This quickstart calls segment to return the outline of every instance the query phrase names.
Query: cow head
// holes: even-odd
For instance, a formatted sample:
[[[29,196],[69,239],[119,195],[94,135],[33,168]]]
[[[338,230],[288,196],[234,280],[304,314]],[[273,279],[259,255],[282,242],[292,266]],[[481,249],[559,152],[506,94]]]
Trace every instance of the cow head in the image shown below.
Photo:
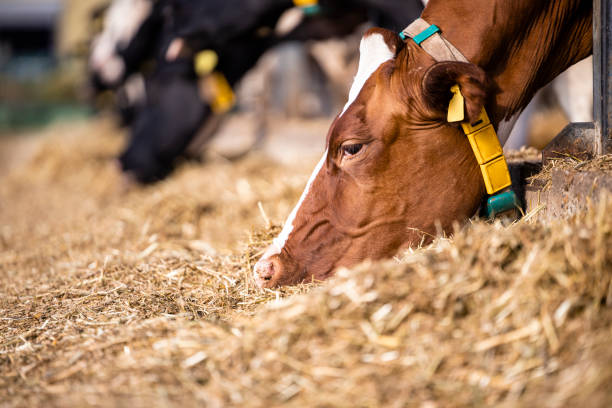
[[[446,118],[451,86],[458,83],[465,98],[466,114],[469,120],[477,118],[486,98],[486,74],[475,65],[457,62],[437,63],[415,44],[401,42],[395,32],[379,29],[370,29],[361,40],[359,67],[344,110],[334,121],[327,135],[325,153],[316,167],[298,203],[286,222],[282,231],[255,266],[254,270],[256,282],[263,288],[327,278],[337,266],[349,266],[363,260],[392,256],[398,249],[428,241],[441,228],[445,231],[451,230],[454,222],[474,215],[485,191],[479,169],[467,140],[457,124],[448,124]]]
[[[115,0],[110,6],[105,14],[103,30],[93,39],[89,61],[89,67],[93,83],[99,88],[112,88],[120,85],[121,81],[136,69],[149,54],[151,48],[155,41],[153,22],[154,2],[150,0]]]

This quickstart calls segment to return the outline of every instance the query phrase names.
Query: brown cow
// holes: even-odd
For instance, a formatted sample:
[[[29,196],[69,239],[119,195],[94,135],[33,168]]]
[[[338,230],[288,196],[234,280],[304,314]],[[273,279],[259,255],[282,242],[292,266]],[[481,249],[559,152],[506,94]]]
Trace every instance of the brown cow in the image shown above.
[[[255,279],[260,287],[270,287],[327,278],[337,266],[349,266],[363,260],[392,256],[399,249],[430,240],[438,226],[448,233],[455,221],[467,219],[475,213],[484,194],[483,180],[473,153],[460,126],[445,122],[452,85],[459,84],[465,99],[466,118],[474,121],[484,105],[503,144],[507,138],[516,118],[538,90],[567,68],[592,53],[592,0],[431,0],[421,16],[424,20],[439,27],[444,38],[452,44],[471,62],[437,62],[413,41],[402,42],[396,33],[380,29],[371,29],[362,38],[360,65],[345,108],[332,125],[327,135],[326,152],[314,171],[303,194],[280,234],[255,266]]]

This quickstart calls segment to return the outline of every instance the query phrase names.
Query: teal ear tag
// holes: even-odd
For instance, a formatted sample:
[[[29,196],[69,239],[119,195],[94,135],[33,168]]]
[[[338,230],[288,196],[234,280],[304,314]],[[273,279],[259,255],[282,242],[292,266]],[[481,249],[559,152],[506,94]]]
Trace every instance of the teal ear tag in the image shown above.
[[[306,16],[314,16],[320,13],[321,11],[321,6],[317,4],[314,4],[314,5],[303,7],[303,11]]]
[[[510,190],[505,192],[489,197],[487,201],[487,216],[490,218],[494,218],[498,214],[514,209],[520,209],[520,203],[514,191]]]

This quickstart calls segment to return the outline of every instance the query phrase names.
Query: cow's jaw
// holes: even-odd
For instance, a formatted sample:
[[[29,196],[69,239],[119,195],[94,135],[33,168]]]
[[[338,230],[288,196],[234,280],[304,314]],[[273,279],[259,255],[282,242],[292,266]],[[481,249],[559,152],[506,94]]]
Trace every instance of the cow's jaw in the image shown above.
[[[292,211],[287,219],[281,232],[273,241],[272,248],[272,253],[280,254],[294,228],[294,224],[297,213],[302,205],[310,190],[316,178],[317,178],[323,167],[327,158],[328,151],[326,150],[312,173],[302,194],[297,204]]]

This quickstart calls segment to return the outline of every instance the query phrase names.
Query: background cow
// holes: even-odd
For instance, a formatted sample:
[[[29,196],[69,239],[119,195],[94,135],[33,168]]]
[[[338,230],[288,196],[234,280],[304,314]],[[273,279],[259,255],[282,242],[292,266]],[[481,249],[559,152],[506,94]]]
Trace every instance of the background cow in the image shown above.
[[[183,155],[196,133],[214,117],[209,103],[200,96],[198,78],[193,68],[193,58],[197,51],[204,48],[214,49],[219,57],[217,70],[223,73],[232,87],[250,70],[265,51],[282,42],[318,39],[347,35],[368,19],[398,29],[403,23],[417,17],[423,6],[416,0],[407,3],[399,0],[381,2],[357,2],[349,7],[349,3],[330,1],[322,4],[325,11],[322,15],[303,20],[286,32],[278,34],[274,29],[283,13],[294,6],[291,1],[203,1],[161,0],[147,7],[147,0],[116,0],[109,10],[106,18],[120,21],[107,23],[105,29],[94,43],[90,65],[96,82],[115,87],[128,77],[140,63],[140,66],[153,55],[156,62],[154,70],[146,75],[143,106],[133,109],[136,113],[130,129],[130,141],[120,160],[122,169],[141,182],[156,181],[166,176],[173,168],[177,158]],[[188,45],[169,61],[165,57],[173,37],[182,37]],[[139,11],[128,24],[123,20],[131,14],[121,13],[132,1]],[[138,92],[128,92],[135,87],[127,81],[124,93],[130,96]],[[143,35],[152,30],[157,33],[153,36]],[[245,19],[245,8],[250,11]],[[135,29],[139,22],[143,27]],[[118,40],[113,46],[112,39]]]

